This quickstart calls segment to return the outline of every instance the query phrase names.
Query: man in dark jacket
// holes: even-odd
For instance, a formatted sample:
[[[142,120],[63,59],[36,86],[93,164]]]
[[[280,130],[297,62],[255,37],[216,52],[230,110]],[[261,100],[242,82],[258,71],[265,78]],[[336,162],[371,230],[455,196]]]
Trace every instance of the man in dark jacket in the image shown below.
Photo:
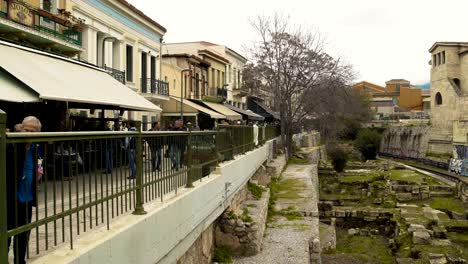
[[[38,179],[43,175],[42,167],[38,167],[38,160],[42,155],[38,144],[32,143],[21,143],[17,144],[7,144],[7,229],[10,230],[30,223],[32,215],[32,207],[37,205],[36,185]],[[26,253],[30,231],[26,231],[14,236],[14,263],[25,263]],[[36,117],[30,116],[23,120],[21,128],[21,132],[40,132],[41,128],[41,123]],[[7,242],[9,248],[11,243],[11,237],[9,237]]]

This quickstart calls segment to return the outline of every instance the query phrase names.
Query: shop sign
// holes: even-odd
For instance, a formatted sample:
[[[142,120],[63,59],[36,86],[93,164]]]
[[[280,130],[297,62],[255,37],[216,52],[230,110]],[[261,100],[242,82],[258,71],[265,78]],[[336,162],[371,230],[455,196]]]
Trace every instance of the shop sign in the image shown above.
[[[20,2],[15,1],[11,1],[9,2],[8,11],[8,15],[10,19],[21,24],[32,27],[33,25],[34,27],[34,14],[30,8],[24,4]]]

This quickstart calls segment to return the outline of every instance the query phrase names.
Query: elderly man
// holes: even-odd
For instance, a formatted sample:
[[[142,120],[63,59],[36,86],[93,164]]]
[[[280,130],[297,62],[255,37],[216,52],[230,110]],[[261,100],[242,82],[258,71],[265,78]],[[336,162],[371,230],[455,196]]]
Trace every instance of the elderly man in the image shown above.
[[[7,228],[9,230],[31,223],[32,207],[36,205],[36,187],[37,179],[43,175],[42,167],[38,167],[38,159],[41,155],[38,144],[32,143],[20,143],[14,145],[10,143],[7,147],[7,183]],[[25,263],[27,246],[30,232],[27,231],[14,236],[14,263]],[[41,132],[41,125],[40,120],[33,116],[27,116],[17,128],[22,132]],[[11,238],[9,237],[7,242],[9,248],[11,243]]]

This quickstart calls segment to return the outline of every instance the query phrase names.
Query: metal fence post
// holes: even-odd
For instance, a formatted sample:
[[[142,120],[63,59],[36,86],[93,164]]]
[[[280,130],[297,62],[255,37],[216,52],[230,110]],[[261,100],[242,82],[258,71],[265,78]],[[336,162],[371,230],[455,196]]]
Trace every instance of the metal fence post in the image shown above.
[[[187,154],[187,165],[188,169],[187,176],[187,181],[186,188],[193,188],[193,175],[195,171],[193,167],[192,156],[192,141],[193,143],[192,136],[192,124],[190,123],[188,123],[189,133],[188,139]]]
[[[0,263],[8,263],[7,236],[7,200],[6,189],[7,191],[6,180],[6,121],[7,117],[6,113],[0,110]]]
[[[146,214],[143,205],[143,189],[142,191],[143,185],[143,154],[142,156],[143,148],[143,143],[141,129],[141,121],[137,121],[136,124],[137,132],[138,132],[136,140],[136,188],[137,186],[136,193],[136,202],[135,209],[133,214],[138,215],[142,215]]]

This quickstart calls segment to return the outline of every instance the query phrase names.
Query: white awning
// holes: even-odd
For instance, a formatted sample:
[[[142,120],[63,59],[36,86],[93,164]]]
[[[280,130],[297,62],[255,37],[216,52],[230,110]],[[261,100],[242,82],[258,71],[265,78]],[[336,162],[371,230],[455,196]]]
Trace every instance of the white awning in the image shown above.
[[[0,41],[0,67],[15,77],[33,90],[38,93],[40,99],[90,104],[105,105],[128,109],[153,112],[162,110],[160,108],[136,93],[112,77],[104,71],[94,66],[59,56],[27,48],[14,45]]]
[[[204,113],[210,116],[211,118],[216,119],[226,119],[226,117],[225,116],[220,114],[205,107],[199,105],[188,100],[189,99],[184,99],[183,102],[184,107],[188,107],[188,109],[184,109],[184,115],[188,112],[195,111]],[[163,103],[164,112],[167,114],[168,113],[173,113],[178,111],[173,110],[172,107],[169,109],[165,107],[166,103]],[[170,99],[171,99],[167,105],[171,104],[171,101],[174,100],[180,105],[181,99],[178,97],[171,96]],[[177,108],[177,103],[176,106]]]
[[[0,68],[0,101],[5,101],[21,103],[26,102],[28,103],[33,102],[39,102],[41,101],[37,93],[33,91],[28,87],[17,80],[8,73]]]
[[[231,120],[241,120],[242,118],[242,116],[236,112],[235,112],[223,105],[218,103],[214,103],[210,102],[202,101],[203,103],[204,104],[217,112],[218,112],[226,116],[226,119]]]
[[[247,116],[247,118],[251,120],[262,121],[264,120],[264,117],[257,114],[249,110],[244,110],[231,105],[226,103],[223,105],[234,111]]]

